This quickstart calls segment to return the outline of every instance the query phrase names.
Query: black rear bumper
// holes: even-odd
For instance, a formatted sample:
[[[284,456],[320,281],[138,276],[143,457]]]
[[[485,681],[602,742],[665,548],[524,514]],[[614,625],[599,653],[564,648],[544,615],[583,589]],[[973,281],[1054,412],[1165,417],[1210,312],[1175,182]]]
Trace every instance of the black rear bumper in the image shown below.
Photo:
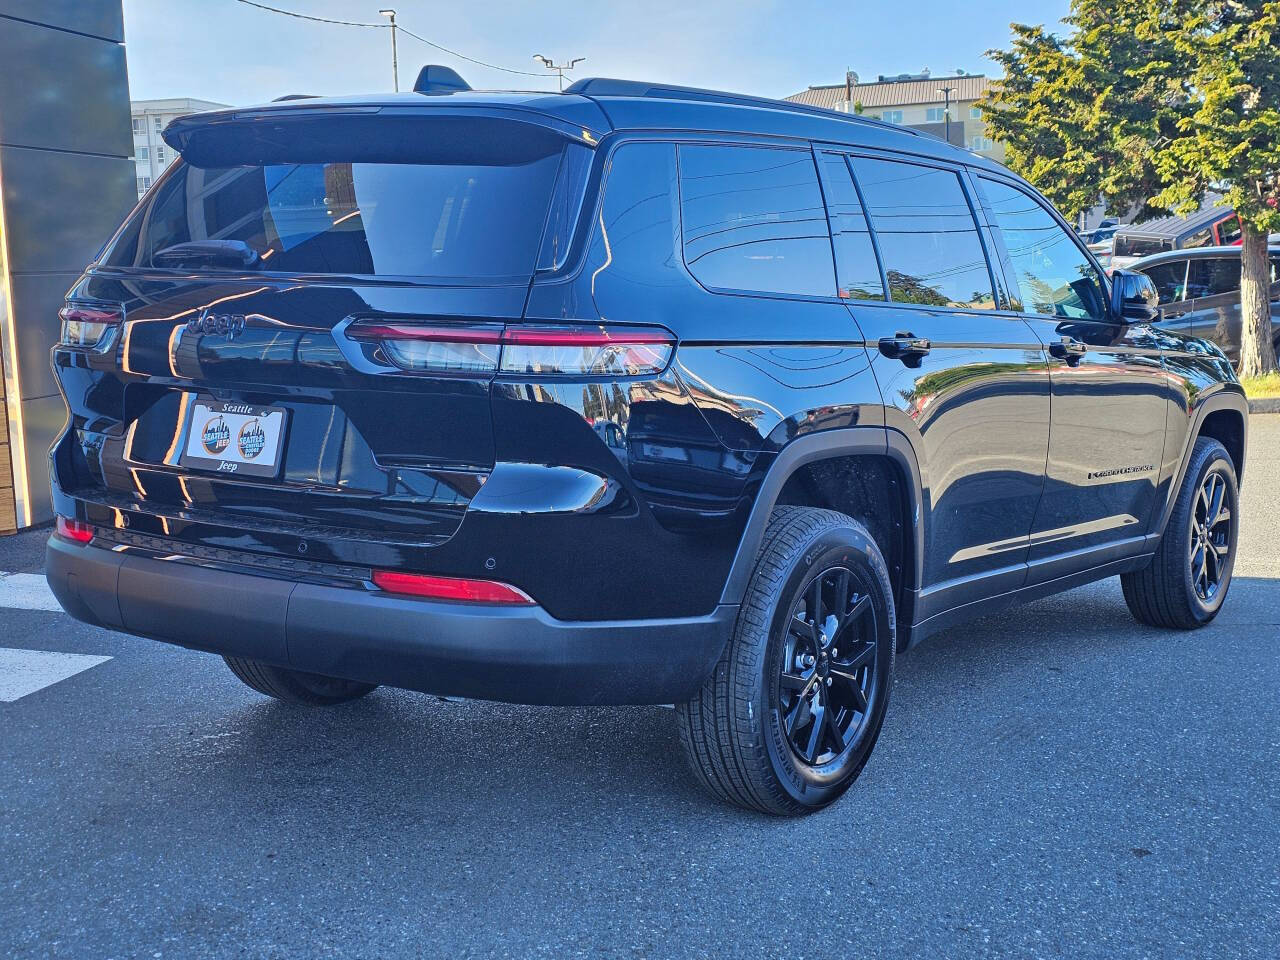
[[[692,698],[711,671],[729,635],[738,608],[723,604],[705,618],[585,622],[556,620],[538,606],[513,607],[450,603],[399,597],[370,589],[295,581],[216,567],[175,557],[158,558],[53,538],[48,543],[46,572],[50,588],[69,614],[91,624],[219,654],[246,657],[303,671],[439,694],[535,704],[632,704],[680,702]]]

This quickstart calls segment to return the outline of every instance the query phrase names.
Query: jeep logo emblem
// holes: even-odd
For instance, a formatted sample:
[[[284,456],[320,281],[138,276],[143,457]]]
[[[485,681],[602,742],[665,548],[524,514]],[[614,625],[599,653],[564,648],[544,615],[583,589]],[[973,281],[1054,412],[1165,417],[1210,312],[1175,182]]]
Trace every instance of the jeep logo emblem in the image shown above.
[[[246,317],[241,314],[213,314],[206,308],[196,317],[188,321],[186,328],[189,332],[207,335],[222,335],[229,341],[234,339],[244,331],[246,324]]]

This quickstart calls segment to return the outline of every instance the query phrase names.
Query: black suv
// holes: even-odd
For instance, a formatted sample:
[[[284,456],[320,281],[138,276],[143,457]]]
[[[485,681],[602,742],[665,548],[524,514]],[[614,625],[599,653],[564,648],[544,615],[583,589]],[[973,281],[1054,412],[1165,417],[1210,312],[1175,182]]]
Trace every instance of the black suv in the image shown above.
[[[291,703],[336,704],[386,684],[438,694],[544,704],[676,704],[683,745],[698,781],[722,799],[773,813],[809,812],[838,798],[865,764],[885,718],[895,654],[947,624],[1116,574],[1139,621],[1175,629],[1201,626],[1218,613],[1231,580],[1247,407],[1229,364],[1213,345],[1159,330],[1150,281],[1129,273],[1107,279],[1070,228],[1027,184],[992,162],[904,128],[780,102],[617,80],[582,80],[561,94],[481,93],[431,81],[417,93],[356,99],[303,99],[176,120],[163,136],[181,154],[70,292],[53,358],[71,418],[51,450],[58,528],[48,547],[48,582],[69,613],[91,623],[219,654],[249,687]]]

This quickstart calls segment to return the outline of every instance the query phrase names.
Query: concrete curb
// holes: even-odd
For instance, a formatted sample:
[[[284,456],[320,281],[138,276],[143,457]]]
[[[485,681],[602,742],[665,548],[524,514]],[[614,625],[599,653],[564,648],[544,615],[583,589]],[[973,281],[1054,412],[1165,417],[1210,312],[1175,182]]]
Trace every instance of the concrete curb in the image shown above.
[[[1280,397],[1274,397],[1272,398],[1260,398],[1248,400],[1248,408],[1250,414],[1280,414]]]

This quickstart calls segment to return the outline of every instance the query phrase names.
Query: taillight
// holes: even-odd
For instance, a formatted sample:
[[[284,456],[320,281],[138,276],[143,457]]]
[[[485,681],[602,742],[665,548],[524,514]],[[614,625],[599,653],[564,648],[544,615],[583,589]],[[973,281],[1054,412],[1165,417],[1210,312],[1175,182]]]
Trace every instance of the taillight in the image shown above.
[[[88,524],[80,521],[67,518],[60,515],[56,517],[56,534],[60,537],[78,543],[85,544],[92,540],[94,535],[93,528]]]
[[[373,583],[385,592],[418,597],[454,601],[495,604],[532,605],[535,601],[516,587],[497,581],[447,577],[390,571],[374,571],[372,575]]]
[[[548,375],[633,376],[659,373],[666,368],[675,346],[674,337],[664,329],[614,326],[599,326],[587,328],[565,327],[522,326],[509,329],[504,333],[500,369],[503,373]]]
[[[675,337],[665,329],[652,327],[543,325],[525,324],[509,328],[493,323],[428,324],[363,320],[352,323],[345,332],[350,339],[374,345],[385,362],[409,371],[441,373],[492,373],[547,376],[640,376],[662,373],[675,350]]]
[[[60,344],[67,346],[95,349],[103,345],[109,333],[118,327],[123,319],[123,309],[117,305],[68,301],[58,314],[62,322]]]

